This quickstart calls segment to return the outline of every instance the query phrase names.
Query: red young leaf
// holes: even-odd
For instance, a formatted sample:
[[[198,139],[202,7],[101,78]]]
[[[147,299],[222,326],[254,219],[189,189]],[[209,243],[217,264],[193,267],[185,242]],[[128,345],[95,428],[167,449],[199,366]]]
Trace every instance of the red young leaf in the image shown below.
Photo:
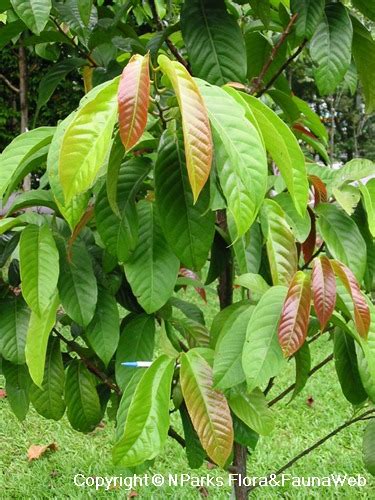
[[[336,279],[329,259],[325,256],[320,256],[322,257],[314,259],[312,277],[312,286],[314,307],[321,326],[321,330],[323,331],[334,310],[336,302]]]
[[[328,201],[328,195],[326,187],[323,181],[317,176],[313,175],[309,175],[308,178],[314,189],[314,206],[316,206],[320,203],[324,203]]]
[[[352,298],[354,307],[354,320],[357,331],[362,337],[366,338],[369,330],[371,318],[370,315],[370,310],[362,293],[358,282],[352,271],[342,263],[336,260],[332,260],[331,263],[334,271],[336,275],[341,281]]]
[[[199,281],[199,277],[196,273],[189,269],[184,268],[180,268],[179,273],[179,275],[190,279]],[[204,288],[200,287],[195,287],[196,292],[200,295],[203,300],[207,303],[207,301],[206,292]]]
[[[278,334],[279,342],[285,357],[291,356],[301,347],[305,340],[307,334],[311,304],[311,298],[310,277],[299,270],[292,279],[283,307],[280,321],[278,329]]]
[[[125,67],[122,74],[119,86],[118,97],[120,136],[124,146],[127,151],[133,147],[138,141],[142,135],[146,126],[149,101],[150,87],[149,64],[149,55],[143,56],[137,54],[132,56],[129,62]]]
[[[38,459],[48,451],[57,451],[58,448],[56,443],[53,442],[48,445],[32,445],[28,450],[28,459],[29,461],[36,460]]]
[[[311,227],[310,232],[307,238],[302,244],[302,250],[304,258],[305,263],[310,262],[314,253],[315,248],[316,244],[316,231],[315,216],[312,210],[308,206],[308,211],[311,221]]]
[[[295,130],[308,136],[315,140],[319,140],[317,138],[312,132],[302,125],[298,123],[295,123],[292,128]]]
[[[0,389],[0,399],[6,398],[7,396],[5,389]]]

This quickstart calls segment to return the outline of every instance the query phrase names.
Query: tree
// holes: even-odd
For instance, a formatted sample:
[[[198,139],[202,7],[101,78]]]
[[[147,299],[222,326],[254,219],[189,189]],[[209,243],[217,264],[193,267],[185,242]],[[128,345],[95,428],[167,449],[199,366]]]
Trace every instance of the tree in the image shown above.
[[[317,114],[294,93],[285,74],[302,54],[313,59],[315,83],[321,96],[331,96],[355,64],[369,114],[374,110],[375,42],[366,25],[375,19],[375,11],[367,2],[353,1],[356,12],[339,2],[299,0],[285,1],[240,1],[186,0],[184,4],[159,2],[11,1],[6,6],[7,22],[0,30],[3,46],[21,35],[23,45],[36,48],[42,45],[63,54],[41,79],[36,114],[69,72],[81,69],[85,92],[78,107],[55,127],[37,127],[16,137],[0,156],[0,190],[5,203],[24,177],[44,164],[46,171],[39,188],[17,196],[0,222],[3,273],[0,324],[2,365],[11,407],[19,419],[25,418],[30,402],[42,416],[58,420],[66,412],[73,429],[88,433],[101,421],[108,405],[116,411],[116,442],[113,449],[113,462],[131,468],[153,460],[162,450],[168,435],[185,447],[190,467],[199,467],[206,458],[236,474],[246,475],[247,449],[255,446],[258,435],[267,435],[273,428],[272,406],[292,391],[294,398],[314,372],[333,359],[344,396],[354,405],[367,408],[292,460],[280,472],[343,428],[374,416],[375,378],[375,311],[371,300],[374,272],[375,200],[374,181],[360,182],[375,173],[375,165],[367,159],[354,159],[337,171],[329,168],[328,133]],[[180,289],[189,286],[205,297],[205,287],[216,282],[220,310],[209,329],[199,306],[181,299]],[[296,383],[270,402],[266,398],[274,380],[290,358],[296,362]],[[323,337],[331,337],[333,354],[311,369],[309,345]],[[371,473],[375,468],[373,419],[364,434],[365,463]],[[171,405],[181,415],[184,439],[168,424]],[[248,489],[235,483],[236,498],[246,498]],[[42,215],[25,207],[46,206],[50,212]],[[240,287],[242,299],[233,301],[234,285]],[[318,153],[326,165],[313,162]]]

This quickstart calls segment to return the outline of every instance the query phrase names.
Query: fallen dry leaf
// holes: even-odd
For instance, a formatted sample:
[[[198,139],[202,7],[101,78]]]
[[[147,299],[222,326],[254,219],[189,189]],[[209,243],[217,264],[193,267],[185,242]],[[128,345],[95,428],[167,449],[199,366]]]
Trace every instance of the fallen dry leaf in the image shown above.
[[[133,490],[129,493],[128,498],[133,498],[138,497],[138,493],[135,491]]]
[[[56,443],[51,443],[48,445],[32,445],[28,450],[28,455],[27,453],[28,459],[29,461],[36,460],[38,459],[48,451],[57,451],[58,448]]]
[[[7,397],[7,393],[6,393],[5,389],[0,389],[0,399],[5,398]]]
[[[312,407],[314,403],[314,400],[312,396],[311,396],[307,398],[306,402],[308,406]]]

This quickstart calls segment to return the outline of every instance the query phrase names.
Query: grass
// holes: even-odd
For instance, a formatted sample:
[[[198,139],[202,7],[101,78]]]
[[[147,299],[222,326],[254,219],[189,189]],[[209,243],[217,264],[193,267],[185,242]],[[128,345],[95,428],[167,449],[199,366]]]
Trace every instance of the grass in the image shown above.
[[[113,423],[106,420],[103,428],[98,428],[90,435],[83,435],[71,429],[65,416],[60,422],[43,420],[32,408],[25,421],[20,423],[12,413],[5,398],[0,403],[0,499],[101,498],[125,499],[129,495],[123,488],[97,492],[90,488],[79,488],[72,483],[74,475],[80,473],[86,476],[127,476],[127,472],[114,467],[111,463],[111,447],[113,443]],[[343,398],[334,369],[333,363],[329,363],[312,377],[301,394],[288,405],[286,398],[273,407],[276,426],[271,436],[261,438],[255,451],[249,459],[248,475],[259,476],[266,475],[290,460],[294,456],[352,416],[352,406]],[[363,475],[367,480],[367,484],[363,489],[346,486],[336,489],[332,487],[307,487],[295,488],[288,484],[283,487],[266,487],[257,489],[250,498],[266,499],[287,498],[362,499],[373,498],[375,493],[375,482],[363,467],[361,450],[364,423],[358,423],[345,430],[291,467],[287,472],[295,476],[327,476],[331,474]],[[226,478],[227,474],[217,469],[208,469],[206,465],[195,471],[189,470],[184,451],[173,440],[168,440],[164,453],[156,459],[148,473],[177,474],[207,475]],[[186,485],[182,487],[166,486],[159,488],[152,486],[134,488],[140,499],[175,498],[194,499],[202,498],[197,487]],[[48,444],[55,441],[59,448],[57,452],[47,454],[40,459],[29,463],[27,459],[27,450],[31,444]],[[293,381],[294,367],[291,361],[270,393],[270,400]],[[312,345],[313,365],[331,353],[331,342],[322,338]],[[232,488],[208,486],[209,498],[220,499],[229,498]],[[310,396],[313,400],[312,406],[306,403]],[[179,422],[173,423],[180,432]],[[211,318],[213,312],[210,307],[209,311]]]

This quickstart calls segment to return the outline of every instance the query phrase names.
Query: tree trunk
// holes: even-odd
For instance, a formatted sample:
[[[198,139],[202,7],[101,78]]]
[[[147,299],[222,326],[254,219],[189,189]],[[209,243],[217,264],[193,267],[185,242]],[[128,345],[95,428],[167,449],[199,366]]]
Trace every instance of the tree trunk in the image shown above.
[[[20,129],[21,133],[27,131],[28,127],[28,114],[27,83],[27,61],[26,52],[21,36],[20,43],[18,52],[19,60],[19,98],[21,118],[20,125]],[[23,185],[23,191],[29,191],[31,187],[31,179],[30,174],[24,178]]]
[[[233,263],[231,258],[222,272],[219,277],[218,289],[218,293],[220,305],[220,310],[232,304],[233,298]],[[247,447],[235,442],[233,452],[234,452],[233,465],[236,469],[235,473],[240,475],[244,478],[246,475],[247,451]],[[244,500],[248,498],[247,488],[237,480],[234,484],[234,492],[236,500]],[[219,210],[217,213],[217,223],[223,231],[227,232],[227,219],[225,210]]]

